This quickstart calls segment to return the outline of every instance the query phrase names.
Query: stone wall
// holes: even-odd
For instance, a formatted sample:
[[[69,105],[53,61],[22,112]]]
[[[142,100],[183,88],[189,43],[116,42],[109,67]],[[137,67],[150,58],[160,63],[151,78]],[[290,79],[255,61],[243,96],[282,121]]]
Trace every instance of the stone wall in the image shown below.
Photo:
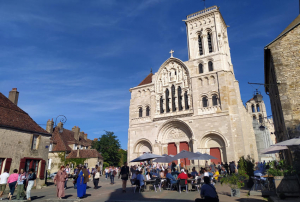
[[[10,129],[6,129],[0,128],[0,157],[7,158],[12,158],[11,166],[9,171],[11,174],[15,168],[19,170],[20,164],[20,160],[25,157],[28,158],[40,158],[46,161],[45,171],[47,167],[48,153],[48,147],[50,143],[50,137],[40,136],[38,142],[37,150],[33,150],[31,149],[33,134],[31,133],[22,132]],[[44,180],[39,179],[41,167],[41,162],[40,160],[37,176],[37,186],[44,184]]]
[[[278,83],[280,84],[272,86],[269,87],[272,110],[273,115],[277,141],[279,142],[288,139],[300,136],[300,65],[300,26],[298,26],[276,41],[268,46],[271,52],[269,77],[271,82]],[[292,149],[293,161],[295,163],[300,163],[300,158],[299,148]],[[300,164],[296,166],[300,167]]]

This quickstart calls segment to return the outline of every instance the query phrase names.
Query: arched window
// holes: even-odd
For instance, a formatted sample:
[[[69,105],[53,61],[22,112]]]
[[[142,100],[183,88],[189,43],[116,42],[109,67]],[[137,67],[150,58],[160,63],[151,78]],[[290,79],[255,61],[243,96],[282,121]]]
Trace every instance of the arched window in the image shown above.
[[[252,105],[252,113],[255,113],[255,107],[256,106]]]
[[[139,109],[139,117],[142,117],[142,112],[143,110],[141,106]]]
[[[257,112],[260,112],[260,108],[258,103],[256,106],[257,110]]]
[[[175,87],[173,84],[171,88],[172,98],[172,111],[176,111],[175,98]]]
[[[182,97],[181,93],[182,94],[180,85],[178,88],[178,107],[180,112],[183,108],[182,105]]]
[[[262,123],[263,123],[263,120],[262,115],[259,115],[259,122]]]
[[[164,113],[163,106],[163,97],[161,95],[160,102],[160,113]]]
[[[213,52],[212,51],[212,46],[211,35],[208,31],[207,36],[208,43],[209,53]]]
[[[166,111],[167,113],[170,112],[169,103],[169,91],[167,88],[165,92],[166,104]]]
[[[149,116],[150,114],[150,108],[151,107],[147,106],[146,111],[146,116]]]
[[[203,73],[203,64],[201,62],[199,65],[199,72],[200,74]]]
[[[218,99],[217,95],[213,95],[212,98],[212,102],[213,106],[217,106],[218,104]]]
[[[188,95],[186,90],[184,94],[185,102],[185,108],[186,110],[189,109],[188,100]]]
[[[202,103],[203,107],[208,107],[208,100],[206,96],[202,98]]]
[[[209,71],[213,71],[213,62],[211,61],[209,61],[208,64]]]
[[[256,116],[254,114],[253,119],[254,122],[256,120]]]
[[[198,39],[199,49],[199,54],[202,55],[203,55],[203,50],[202,43],[202,39],[200,35],[198,35]]]

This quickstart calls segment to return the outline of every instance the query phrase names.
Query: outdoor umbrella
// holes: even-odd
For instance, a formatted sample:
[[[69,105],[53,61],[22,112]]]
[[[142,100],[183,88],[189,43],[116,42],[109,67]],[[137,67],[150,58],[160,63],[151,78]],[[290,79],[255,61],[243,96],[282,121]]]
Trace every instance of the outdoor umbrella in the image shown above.
[[[179,159],[183,159],[184,157],[185,161],[185,166],[186,164],[186,158],[191,159],[189,158],[196,157],[199,155],[199,154],[191,152],[184,150],[183,149],[180,153],[176,154],[173,158],[173,160]]]
[[[163,155],[163,157],[155,159],[153,162],[166,163],[172,162],[174,159],[174,155]]]
[[[144,154],[135,159],[129,162],[141,162],[150,160],[156,158],[160,158],[164,156],[162,156],[150,153],[144,153]]]
[[[271,154],[279,152],[280,150],[284,150],[289,148],[286,146],[275,145],[271,145],[270,147],[265,149],[260,152],[262,154]]]
[[[278,146],[276,145],[285,146],[300,145],[300,138],[298,137],[299,138],[295,138],[280,142],[274,145]]]

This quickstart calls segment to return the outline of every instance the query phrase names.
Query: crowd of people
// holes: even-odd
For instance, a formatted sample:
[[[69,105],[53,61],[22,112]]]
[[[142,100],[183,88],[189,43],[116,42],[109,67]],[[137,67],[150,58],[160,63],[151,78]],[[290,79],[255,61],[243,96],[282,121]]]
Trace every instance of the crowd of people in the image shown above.
[[[9,193],[7,197],[10,201],[11,200],[14,193],[17,188],[17,194],[16,199],[18,200],[22,199],[26,199],[31,202],[31,197],[30,195],[32,187],[35,186],[35,181],[36,177],[35,170],[33,169],[29,169],[27,173],[23,171],[25,170],[23,169],[22,168],[18,174],[18,169],[14,169],[12,174],[9,174],[7,169],[5,169],[3,173],[0,176],[0,200],[2,200],[3,194],[7,187],[10,189]]]

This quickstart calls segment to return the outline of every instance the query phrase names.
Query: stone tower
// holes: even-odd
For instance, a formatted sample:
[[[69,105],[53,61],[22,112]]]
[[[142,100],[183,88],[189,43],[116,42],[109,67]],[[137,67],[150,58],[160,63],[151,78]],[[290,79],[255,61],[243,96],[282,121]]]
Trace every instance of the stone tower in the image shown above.
[[[257,149],[259,161],[261,162],[265,160],[267,162],[270,160],[275,160],[276,157],[275,154],[261,154],[261,151],[269,147],[270,145],[275,144],[275,138],[273,120],[270,118],[268,119],[265,105],[263,100],[259,102],[253,98],[256,96],[254,94],[254,97],[250,99],[250,100],[246,102],[246,108],[249,114],[251,115],[252,119],[253,129],[255,134],[256,140]]]
[[[237,161],[240,156],[249,155],[257,160],[258,158],[254,132],[251,121],[251,117],[247,112],[241,100],[238,82],[235,78],[231,61],[226,25],[217,6],[214,6],[187,16],[186,22],[189,60],[184,62],[177,58],[173,57],[173,51],[171,51],[171,57],[166,60],[155,74],[150,73],[139,85],[130,89],[131,95],[129,117],[128,144],[128,162],[146,152],[152,152],[156,154],[176,154],[183,150],[187,150],[211,154],[217,158],[216,163],[221,162]],[[179,160],[189,165],[194,162]]]

